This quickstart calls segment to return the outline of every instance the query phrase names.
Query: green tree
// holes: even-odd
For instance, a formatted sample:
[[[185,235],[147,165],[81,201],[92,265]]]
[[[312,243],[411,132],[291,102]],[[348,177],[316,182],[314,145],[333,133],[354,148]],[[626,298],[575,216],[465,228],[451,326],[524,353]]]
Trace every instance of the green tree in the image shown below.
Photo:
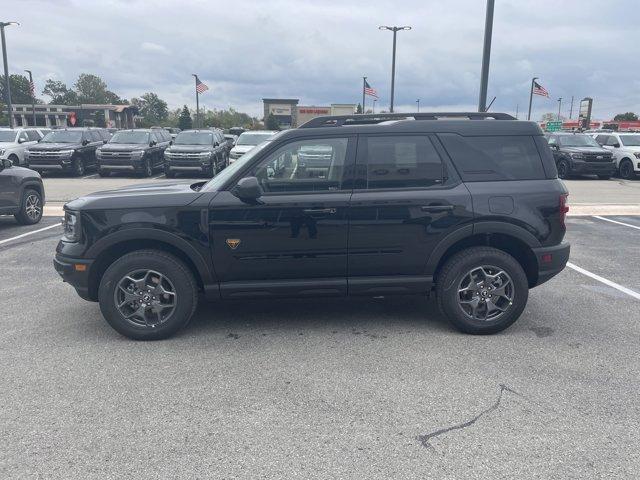
[[[7,106],[1,101],[0,102],[0,126],[8,126],[8,117],[6,114],[6,110]]]
[[[271,113],[267,116],[265,123],[265,125],[266,129],[271,130],[279,130],[279,125],[277,120],[275,116]]]
[[[169,113],[167,104],[164,100],[160,99],[158,95],[152,92],[144,93],[140,98],[133,98],[131,103],[139,108],[142,119],[141,126],[147,127],[163,123],[167,120]]]
[[[108,90],[106,82],[96,75],[92,74],[82,73],[79,76],[74,86],[76,92],[80,103],[95,104],[103,104],[120,103],[122,100],[114,93]]]
[[[637,121],[638,117],[635,113],[631,112],[625,112],[627,113],[623,113],[615,115],[614,120],[615,121]]]
[[[32,97],[30,92],[29,81],[27,77],[22,75],[9,74],[11,94],[11,99],[13,104],[31,104],[32,100]],[[5,97],[5,79],[3,74],[0,78],[0,97],[4,101]],[[41,101],[37,99],[36,103],[41,103]]]
[[[188,108],[185,104],[182,110],[178,119],[178,127],[183,130],[191,129],[193,124],[191,115]]]
[[[359,102],[356,108],[356,112],[354,113],[358,114],[362,114],[363,112],[363,108],[361,104]]]
[[[42,92],[45,95],[49,96],[51,99],[51,104],[58,105],[75,105],[79,103],[77,95],[75,91],[69,89],[63,82],[49,79],[45,82],[45,86]]]
[[[540,122],[558,121],[558,117],[557,113],[548,112],[549,113],[542,114]],[[561,115],[560,117],[560,121],[565,121],[566,119],[567,118]]]

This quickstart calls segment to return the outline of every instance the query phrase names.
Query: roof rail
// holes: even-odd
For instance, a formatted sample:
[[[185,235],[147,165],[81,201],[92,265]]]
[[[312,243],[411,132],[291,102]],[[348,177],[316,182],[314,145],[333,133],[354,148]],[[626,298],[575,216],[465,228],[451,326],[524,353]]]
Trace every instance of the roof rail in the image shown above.
[[[491,119],[498,120],[516,120],[516,118],[506,113],[478,112],[427,112],[423,113],[396,113],[362,114],[326,116],[315,117],[297,128],[314,128],[332,126],[338,126],[376,124],[387,121],[412,119],[417,120],[460,119],[477,120]]]

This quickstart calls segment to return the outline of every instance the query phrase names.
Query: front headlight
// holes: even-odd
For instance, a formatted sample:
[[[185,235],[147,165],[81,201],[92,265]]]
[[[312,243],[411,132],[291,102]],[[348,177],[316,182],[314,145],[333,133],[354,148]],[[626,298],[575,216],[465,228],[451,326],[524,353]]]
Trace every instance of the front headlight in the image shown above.
[[[634,156],[639,159],[640,159],[640,152],[636,152],[635,154],[634,152]]]
[[[4,155],[4,154],[6,150],[4,149],[0,149],[0,156]]]
[[[74,151],[75,150],[62,150],[57,153],[59,153],[61,157],[70,157],[73,155]]]
[[[145,153],[145,151],[143,150],[136,150],[131,153],[131,158],[135,159],[139,159],[143,157]]]
[[[65,216],[63,222],[63,240],[70,242],[78,242],[80,238],[79,217],[78,213],[69,211],[65,211]]]
[[[574,159],[583,159],[584,157],[585,156],[581,153],[572,153],[571,156]]]

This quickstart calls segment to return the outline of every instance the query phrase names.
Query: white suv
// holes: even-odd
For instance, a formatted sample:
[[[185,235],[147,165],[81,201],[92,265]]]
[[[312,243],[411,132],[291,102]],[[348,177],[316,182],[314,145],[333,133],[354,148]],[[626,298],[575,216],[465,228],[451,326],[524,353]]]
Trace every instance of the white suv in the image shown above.
[[[608,133],[594,133],[592,135],[599,144],[605,148],[612,151],[618,170],[619,176],[624,179],[630,179],[634,178],[636,174],[640,174],[640,133],[626,133],[610,132]]]
[[[43,136],[40,130],[36,128],[20,128],[14,129],[0,128],[0,159],[10,159],[14,165],[21,165],[25,164],[25,150],[30,146],[37,144]]]

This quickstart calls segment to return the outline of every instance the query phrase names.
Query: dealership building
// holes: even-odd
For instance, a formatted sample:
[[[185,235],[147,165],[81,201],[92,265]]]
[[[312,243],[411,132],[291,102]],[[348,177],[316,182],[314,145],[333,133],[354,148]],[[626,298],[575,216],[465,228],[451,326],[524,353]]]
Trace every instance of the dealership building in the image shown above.
[[[120,128],[135,128],[134,117],[139,113],[137,106],[129,105],[87,104],[69,106],[69,105],[35,104],[35,125],[45,127],[86,126],[93,125]],[[12,108],[13,124],[17,126],[33,126],[33,108],[31,104],[13,104]]]
[[[281,129],[290,128],[295,128],[315,117],[327,115],[347,115],[354,114],[356,110],[356,104],[332,104],[328,106],[307,106],[299,105],[299,99],[285,98],[263,98],[264,116],[265,121],[269,115],[273,115],[276,119]]]

